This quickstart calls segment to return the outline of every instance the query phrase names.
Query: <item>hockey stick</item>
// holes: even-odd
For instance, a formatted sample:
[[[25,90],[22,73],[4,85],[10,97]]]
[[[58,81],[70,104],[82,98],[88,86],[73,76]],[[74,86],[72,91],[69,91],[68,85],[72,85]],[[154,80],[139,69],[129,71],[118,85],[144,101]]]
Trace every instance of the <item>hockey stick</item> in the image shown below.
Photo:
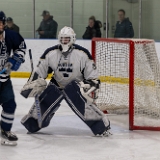
[[[35,104],[37,112],[38,121],[38,125],[40,129],[42,126],[42,119],[40,106],[39,101],[39,96],[38,93],[35,97]],[[31,75],[34,69],[32,55],[31,49],[29,49],[29,55],[31,66]]]
[[[31,49],[29,49],[29,54],[31,66],[31,73],[32,73],[34,69],[33,62]]]

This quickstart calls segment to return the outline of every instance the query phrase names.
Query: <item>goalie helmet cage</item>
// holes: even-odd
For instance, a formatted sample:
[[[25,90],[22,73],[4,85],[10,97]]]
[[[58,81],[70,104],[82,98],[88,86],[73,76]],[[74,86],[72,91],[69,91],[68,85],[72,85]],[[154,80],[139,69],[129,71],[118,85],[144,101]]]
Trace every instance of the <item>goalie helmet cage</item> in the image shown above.
[[[154,40],[144,39],[132,39],[96,38],[92,38],[92,56],[96,64],[98,71],[99,77],[101,81],[101,86],[99,96],[97,101],[97,105],[102,111],[107,110],[107,112],[113,111],[122,112],[125,110],[128,110],[129,116],[129,130],[149,130],[160,131],[160,68],[157,53],[156,53]]]

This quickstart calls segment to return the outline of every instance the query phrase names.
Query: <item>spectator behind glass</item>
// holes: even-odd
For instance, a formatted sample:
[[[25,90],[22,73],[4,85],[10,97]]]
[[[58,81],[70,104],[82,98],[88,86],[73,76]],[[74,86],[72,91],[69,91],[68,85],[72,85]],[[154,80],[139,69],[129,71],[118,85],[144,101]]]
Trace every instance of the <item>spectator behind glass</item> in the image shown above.
[[[102,25],[100,21],[96,21],[95,17],[93,16],[92,15],[89,19],[89,23],[88,21],[89,24],[87,28],[86,26],[86,30],[82,37],[84,38],[82,39],[92,39],[94,37],[101,37],[101,32],[100,27],[101,29]]]
[[[115,33],[114,37],[117,38],[133,38],[134,36],[134,32],[132,24],[129,20],[129,18],[125,18],[125,11],[122,9],[121,8],[118,12],[118,16],[119,20],[118,22],[117,20]]]
[[[40,38],[45,39],[57,38],[56,37],[58,25],[56,21],[54,19],[53,21],[53,16],[50,15],[49,11],[44,10],[42,14],[43,18],[42,22],[40,24],[39,28],[37,29],[38,35],[39,33]]]
[[[8,17],[6,21],[7,23],[7,24],[6,28],[14,31],[18,33],[19,33],[20,29],[19,28],[15,23],[14,25],[13,19],[10,17]]]

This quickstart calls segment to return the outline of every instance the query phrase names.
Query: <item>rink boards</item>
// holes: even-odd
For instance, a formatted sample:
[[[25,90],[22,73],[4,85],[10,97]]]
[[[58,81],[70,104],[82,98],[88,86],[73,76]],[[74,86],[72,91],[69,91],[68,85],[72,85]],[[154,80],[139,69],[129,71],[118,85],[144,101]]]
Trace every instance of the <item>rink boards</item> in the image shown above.
[[[32,51],[34,67],[35,66],[38,64],[39,59],[46,49],[53,46],[58,44],[58,40],[50,40],[30,39],[26,39],[25,41],[27,45],[27,49],[25,58],[25,62],[20,68],[18,72],[13,72],[11,73],[11,77],[22,78],[28,78],[30,75],[31,69],[30,65],[30,61],[28,51],[30,48]],[[91,41],[89,40],[76,40],[76,44],[78,44],[86,48],[91,52]],[[157,53],[160,60],[160,43],[158,42],[155,43]],[[122,79],[122,81],[126,81],[124,80]]]

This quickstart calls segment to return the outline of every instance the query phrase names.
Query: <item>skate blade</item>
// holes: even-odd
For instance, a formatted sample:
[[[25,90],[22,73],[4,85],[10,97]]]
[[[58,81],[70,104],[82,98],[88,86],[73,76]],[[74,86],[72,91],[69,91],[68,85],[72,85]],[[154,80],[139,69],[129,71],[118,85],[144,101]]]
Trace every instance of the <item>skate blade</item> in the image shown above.
[[[109,137],[110,135],[114,135],[108,130],[103,136],[104,137]]]
[[[2,138],[1,139],[1,145],[8,146],[16,146],[17,144],[17,142],[15,141],[10,141],[6,139]]]
[[[113,135],[109,130],[104,133],[102,134],[97,134],[96,137],[110,137],[108,136]]]

